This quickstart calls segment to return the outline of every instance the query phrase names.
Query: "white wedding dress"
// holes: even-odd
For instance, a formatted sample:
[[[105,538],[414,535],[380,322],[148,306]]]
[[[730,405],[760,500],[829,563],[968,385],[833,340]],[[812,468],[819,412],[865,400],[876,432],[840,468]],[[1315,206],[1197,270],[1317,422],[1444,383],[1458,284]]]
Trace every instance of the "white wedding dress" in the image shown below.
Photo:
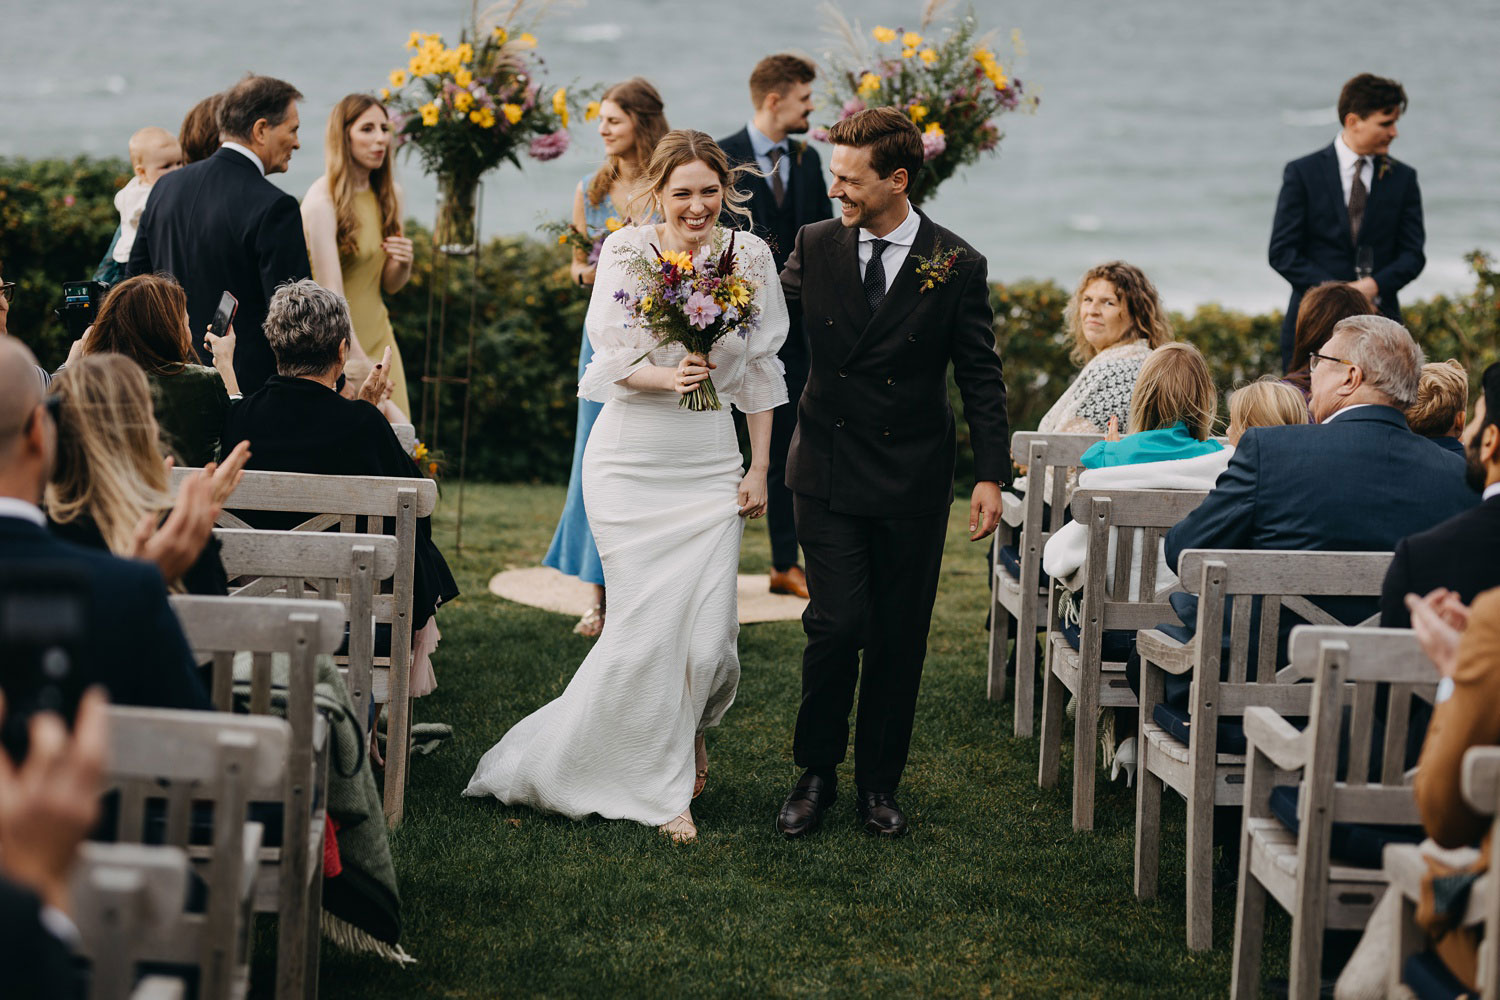
[[[743,340],[730,333],[711,352],[713,380],[725,410],[698,413],[679,407],[676,392],[635,391],[619,383],[640,365],[676,366],[685,352],[679,344],[653,350],[650,332],[629,327],[616,290],[638,291],[624,266],[623,247],[662,246],[655,226],[621,228],[605,241],[585,326],[594,352],[577,394],[605,404],[589,437],[583,461],[585,507],[604,568],[608,599],[605,629],[561,696],[518,722],[480,761],[464,793],[580,818],[593,814],[654,825],[666,824],[689,807],[695,775],[694,736],[717,724],[733,701],[739,676],[736,580],[743,525],[736,498],[744,470],[729,405],[751,414],[787,403],[784,370],[776,354],[788,331],[787,309],[771,254],[762,240],[744,233],[735,233],[737,266],[755,283],[760,325]],[[722,249],[728,234],[718,229],[695,263]]]

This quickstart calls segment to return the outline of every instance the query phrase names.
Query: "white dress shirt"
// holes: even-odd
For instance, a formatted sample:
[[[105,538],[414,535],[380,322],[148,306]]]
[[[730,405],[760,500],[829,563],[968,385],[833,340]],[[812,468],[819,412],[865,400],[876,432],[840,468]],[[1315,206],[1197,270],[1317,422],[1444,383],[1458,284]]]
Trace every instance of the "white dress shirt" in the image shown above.
[[[232,149],[247,157],[256,167],[262,177],[266,176],[265,165],[256,153],[247,147],[234,141],[223,141],[221,147]]]
[[[887,293],[914,242],[920,223],[920,217],[909,204],[905,220],[889,233],[881,237],[874,236],[869,230],[859,229],[858,256],[861,281],[871,258],[871,242],[878,238],[889,242],[882,256]]]
[[[774,148],[781,148],[782,155],[774,170],[780,176],[784,190],[789,190],[790,178],[790,164],[788,144],[785,139],[779,142],[772,140],[757,128],[752,121],[747,124],[747,133],[759,168],[766,176],[767,185],[770,186],[770,176],[773,169],[769,152]]]
[[[1346,145],[1341,132],[1335,139],[1333,143],[1337,158],[1344,202],[1347,206],[1349,201],[1353,180],[1355,163],[1361,157]],[[1360,173],[1367,195],[1371,192],[1374,172],[1374,155],[1366,155]]]
[[[15,518],[29,521],[42,528],[46,528],[46,517],[37,505],[15,497],[0,496],[0,518]]]
[[[1355,404],[1339,409],[1321,422],[1323,424],[1327,424],[1343,415],[1363,407],[1375,405],[1378,404]]]
[[[1500,482],[1496,482],[1486,487],[1483,492],[1482,497],[1482,501],[1487,501],[1492,498],[1500,495]]]

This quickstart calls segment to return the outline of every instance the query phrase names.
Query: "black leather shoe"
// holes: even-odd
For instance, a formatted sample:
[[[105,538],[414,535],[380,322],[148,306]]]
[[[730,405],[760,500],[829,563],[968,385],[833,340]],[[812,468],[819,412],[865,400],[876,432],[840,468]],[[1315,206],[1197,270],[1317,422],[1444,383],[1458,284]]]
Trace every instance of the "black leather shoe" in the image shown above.
[[[826,779],[809,771],[805,772],[785,801],[777,817],[777,829],[788,838],[800,837],[815,830],[819,825],[825,811],[836,800],[837,778]]]
[[[895,801],[892,793],[860,790],[857,795],[856,802],[857,814],[865,829],[872,834],[893,837],[904,835],[908,828],[906,817]]]

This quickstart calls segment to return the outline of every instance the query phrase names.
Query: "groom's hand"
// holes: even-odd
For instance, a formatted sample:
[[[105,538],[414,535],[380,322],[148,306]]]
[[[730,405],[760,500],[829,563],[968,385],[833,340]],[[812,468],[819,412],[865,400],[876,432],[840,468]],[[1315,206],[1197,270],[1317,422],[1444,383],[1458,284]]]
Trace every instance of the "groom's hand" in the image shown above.
[[[969,527],[971,534],[971,541],[978,541],[990,535],[998,525],[1002,508],[1002,491],[999,483],[992,481],[982,481],[976,483],[972,494]]]

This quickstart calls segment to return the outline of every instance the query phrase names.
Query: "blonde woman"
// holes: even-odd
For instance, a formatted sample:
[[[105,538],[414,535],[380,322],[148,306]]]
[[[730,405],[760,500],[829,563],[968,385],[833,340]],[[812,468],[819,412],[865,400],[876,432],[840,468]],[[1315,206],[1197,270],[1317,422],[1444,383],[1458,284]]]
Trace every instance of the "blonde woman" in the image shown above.
[[[58,402],[58,440],[56,464],[43,502],[53,533],[65,540],[125,557],[148,555],[144,543],[165,516],[197,517],[202,511],[189,511],[182,502],[174,509],[146,374],[126,356],[108,353],[84,356],[67,367],[52,383]],[[156,560],[173,588],[199,594],[225,594],[227,580],[210,530],[216,507],[207,514],[208,526],[197,540],[197,549]],[[207,466],[201,477],[212,482],[212,500],[218,504],[232,492],[250,452],[244,447],[235,450],[220,467]]]
[[[1237,446],[1244,433],[1250,428],[1259,427],[1306,424],[1309,420],[1305,398],[1299,388],[1285,380],[1273,375],[1266,375],[1252,383],[1232,392],[1228,399],[1230,420],[1226,435],[1231,446]]]
[[[403,193],[393,176],[390,160],[391,131],[386,109],[374,96],[352,93],[338,102],[329,116],[325,141],[325,173],[312,183],[302,203],[302,216],[314,281],[346,298],[355,334],[350,344],[351,358],[380,358],[387,347],[391,349],[389,377],[394,405],[406,416],[411,412],[404,369],[382,295],[395,295],[410,279],[413,263],[413,243],[402,234]]]
[[[579,385],[579,395],[604,404],[582,460],[588,515],[611,590],[610,615],[598,641],[561,696],[519,722],[481,759],[464,795],[488,796],[577,818],[593,814],[656,826],[678,842],[697,837],[689,806],[707,778],[705,730],[717,724],[733,700],[738,683],[736,578],[744,519],[765,514],[772,409],[787,402],[785,381],[776,355],[788,331],[787,309],[772,256],[763,240],[742,232],[735,235],[736,266],[754,285],[760,323],[744,338],[726,335],[704,359],[676,345],[657,347],[650,333],[630,323],[621,298],[641,292],[629,269],[631,252],[681,252],[699,264],[728,245],[729,233],[716,224],[723,206],[743,212],[734,169],[707,133],[675,130],[661,139],[647,167],[631,217],[663,221],[625,227],[607,237],[586,323],[594,355]],[[750,469],[743,469],[730,409],[697,413],[678,404],[711,371],[720,399],[745,412],[752,452]]]

